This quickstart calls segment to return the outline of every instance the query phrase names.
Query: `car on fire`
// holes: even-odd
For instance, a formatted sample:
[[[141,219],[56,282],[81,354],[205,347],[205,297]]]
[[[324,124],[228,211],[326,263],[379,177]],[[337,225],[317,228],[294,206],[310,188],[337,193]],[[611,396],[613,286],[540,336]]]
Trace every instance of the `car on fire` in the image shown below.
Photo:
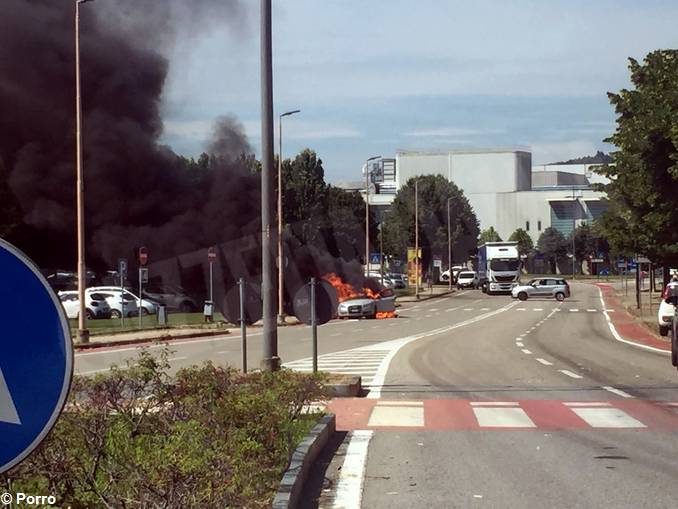
[[[374,299],[367,295],[361,295],[347,299],[339,303],[337,314],[338,318],[368,318],[395,317],[395,292],[390,288],[383,288]]]

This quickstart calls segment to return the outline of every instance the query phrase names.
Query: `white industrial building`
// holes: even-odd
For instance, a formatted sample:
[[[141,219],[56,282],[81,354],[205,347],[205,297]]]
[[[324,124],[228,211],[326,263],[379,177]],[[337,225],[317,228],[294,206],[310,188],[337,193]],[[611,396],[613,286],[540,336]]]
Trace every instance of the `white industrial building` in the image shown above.
[[[504,149],[427,151],[400,150],[396,152],[395,158],[387,158],[372,162],[369,169],[371,182],[368,202],[382,212],[388,209],[398,191],[410,178],[421,175],[443,175],[462,189],[474,210],[482,230],[493,226],[505,241],[518,228],[524,228],[536,243],[543,230],[551,226],[568,236],[574,227],[598,217],[604,209],[603,193],[592,190],[592,183],[604,182],[603,178],[593,173],[590,165],[556,165],[532,166],[532,156],[529,149]],[[364,190],[365,184],[356,183],[345,186]]]

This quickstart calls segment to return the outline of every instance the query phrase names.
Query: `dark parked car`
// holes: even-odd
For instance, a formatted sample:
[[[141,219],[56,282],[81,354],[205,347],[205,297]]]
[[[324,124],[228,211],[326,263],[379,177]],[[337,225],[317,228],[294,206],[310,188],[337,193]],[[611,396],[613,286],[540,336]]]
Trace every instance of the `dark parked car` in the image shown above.
[[[168,310],[184,312],[185,313],[196,312],[200,307],[197,301],[186,293],[181,287],[173,285],[167,285],[149,284],[144,288],[143,297],[148,298],[161,305],[165,306]]]

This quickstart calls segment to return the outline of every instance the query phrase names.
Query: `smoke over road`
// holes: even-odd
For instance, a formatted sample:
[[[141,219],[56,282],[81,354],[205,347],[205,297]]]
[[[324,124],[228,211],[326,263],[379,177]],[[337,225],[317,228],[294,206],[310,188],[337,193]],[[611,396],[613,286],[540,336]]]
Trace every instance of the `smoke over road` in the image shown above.
[[[158,142],[163,127],[160,106],[170,63],[164,53],[176,40],[200,26],[201,32],[223,22],[238,28],[245,11],[238,1],[204,0],[192,3],[177,0],[111,1],[102,0],[81,5],[81,18],[86,212],[89,262],[95,257],[110,265],[121,255],[130,256],[132,248],[146,243],[157,256],[169,256],[257,230],[258,179],[239,156],[251,152],[241,125],[234,118],[224,117],[218,121],[210,147],[217,156],[201,166],[187,169],[186,161]],[[33,231],[22,247],[40,261],[72,260],[75,228],[74,39],[74,0],[3,0],[0,18],[0,165],[21,208],[22,221]],[[47,238],[62,242],[47,252],[37,246]]]

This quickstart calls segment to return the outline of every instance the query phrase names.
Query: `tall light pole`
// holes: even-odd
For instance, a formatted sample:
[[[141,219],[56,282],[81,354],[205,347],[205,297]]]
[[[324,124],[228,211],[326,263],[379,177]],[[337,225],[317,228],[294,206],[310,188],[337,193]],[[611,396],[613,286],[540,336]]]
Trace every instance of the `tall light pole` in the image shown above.
[[[365,231],[366,235],[365,254],[366,267],[365,270],[365,276],[369,276],[369,174],[370,176],[369,167],[369,163],[374,160],[382,158],[380,156],[374,156],[366,159],[365,174],[365,188],[366,218]]]
[[[448,280],[448,291],[451,291],[452,287],[452,271],[451,269],[452,265],[451,261],[452,251],[451,235],[450,216],[450,201],[454,198],[450,197],[447,200],[447,226],[448,248],[448,273],[449,271]]]
[[[414,256],[415,266],[415,296],[418,301],[419,298],[419,237],[418,214],[418,179],[415,179],[415,252]]]
[[[278,355],[278,345],[275,303],[277,282],[272,270],[275,262],[274,251],[274,240],[270,237],[275,234],[275,229],[271,228],[271,210],[273,203],[272,173],[273,169],[273,133],[274,129],[273,112],[272,69],[271,4],[271,0],[261,0],[260,6],[261,10],[260,31],[261,43],[260,47],[261,83],[261,110],[262,120],[261,124],[262,152],[261,191],[262,257],[263,342],[263,357],[261,363],[262,369],[266,371],[277,371],[280,366],[280,359]]]
[[[89,331],[86,327],[86,306],[85,302],[86,270],[85,258],[84,189],[82,145],[82,114],[81,91],[80,52],[80,4],[88,2],[93,0],[75,0],[75,68],[76,90],[76,195],[77,217],[77,263],[79,308],[77,341],[81,343],[89,343]]]
[[[301,112],[298,110],[293,110],[284,113],[279,116],[279,148],[278,171],[278,198],[277,211],[278,233],[277,237],[278,275],[278,324],[284,324],[283,296],[284,292],[283,271],[283,226],[282,186],[282,118],[288,116]]]
[[[575,213],[576,209],[575,202],[575,189],[573,186],[572,191],[572,212],[573,218],[572,241],[572,269],[573,273],[572,275],[573,279],[576,279],[575,268],[576,263],[575,246],[575,238],[576,222]]]

